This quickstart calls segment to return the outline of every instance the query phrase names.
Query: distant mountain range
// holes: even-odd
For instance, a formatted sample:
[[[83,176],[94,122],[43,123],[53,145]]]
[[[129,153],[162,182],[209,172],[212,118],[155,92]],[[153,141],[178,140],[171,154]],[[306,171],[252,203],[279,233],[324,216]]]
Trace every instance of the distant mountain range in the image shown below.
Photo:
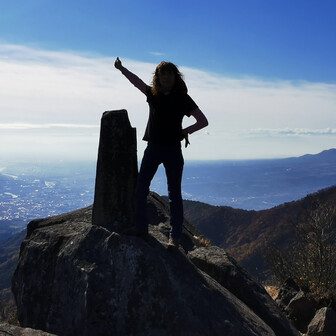
[[[336,184],[336,149],[330,149],[315,155],[306,155],[298,157],[280,159],[258,160],[190,162],[186,162],[184,172],[182,186],[184,199],[195,200],[214,205],[224,205],[247,210],[257,210],[268,209],[286,202],[300,199],[309,194]],[[166,179],[164,171],[161,167],[152,183],[152,189],[161,195],[167,195]]]
[[[259,210],[271,208],[289,201],[297,200],[311,193],[336,184],[336,149],[331,149],[315,155],[306,155],[296,158],[261,160],[235,161],[186,161],[182,183],[183,199],[199,201],[213,205],[220,205],[249,210]],[[6,239],[13,233],[17,232],[25,227],[29,221],[35,218],[55,215],[71,211],[92,204],[94,195],[95,173],[96,162],[60,163],[54,164],[14,164],[0,167],[0,240]],[[151,189],[161,195],[167,195],[167,185],[164,171],[161,166],[151,184]]]

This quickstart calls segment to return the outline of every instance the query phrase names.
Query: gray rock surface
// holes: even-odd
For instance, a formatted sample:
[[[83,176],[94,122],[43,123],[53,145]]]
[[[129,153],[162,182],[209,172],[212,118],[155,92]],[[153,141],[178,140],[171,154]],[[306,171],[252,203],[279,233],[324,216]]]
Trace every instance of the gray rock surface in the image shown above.
[[[23,328],[9,324],[0,322],[0,336],[56,336],[56,335],[45,332],[38,330],[34,330],[30,328]]]
[[[279,293],[276,299],[276,302],[281,309],[284,310],[292,299],[299,293],[301,289],[300,288],[292,278],[288,278],[282,285],[279,291]]]
[[[307,331],[308,325],[314,316],[315,312],[315,307],[314,303],[311,299],[307,297],[303,291],[301,291],[294,296],[291,300],[285,309],[287,315],[297,329],[304,333]]]
[[[200,246],[194,236],[199,233],[186,221],[180,251],[173,253],[166,250],[169,229],[167,204],[155,194],[151,194],[149,208],[151,221],[149,238],[145,239],[126,236],[91,224],[91,207],[55,217],[32,221],[29,225],[26,238],[21,247],[20,258],[13,280],[12,288],[18,307],[18,317],[22,326],[42,330],[59,335],[105,335],[138,335],[213,336],[217,335],[236,336],[251,336],[276,335],[271,326],[264,321],[255,312],[215,279],[194,265],[184,253]],[[239,270],[233,262],[232,271],[227,275],[230,277]],[[289,327],[285,335],[295,335]],[[283,317],[276,314],[274,319],[280,318],[280,325]]]
[[[310,336],[335,336],[336,334],[336,313],[333,309],[325,307],[320,309],[319,309],[310,323],[308,327],[308,331],[307,335]]]
[[[272,328],[276,335],[281,336],[300,335],[292,326],[280,309],[262,286],[253,279],[244,269],[239,266],[235,260],[231,257],[222,249],[216,246],[198,248],[188,253],[189,259],[200,269],[205,272],[247,305],[255,313]]]
[[[117,232],[133,224],[133,197],[138,170],[137,165],[137,154],[136,129],[131,127],[126,110],[118,110],[114,111],[108,111],[104,113],[101,119],[100,137],[98,155],[96,177],[93,216],[92,220],[93,224],[102,226]]]

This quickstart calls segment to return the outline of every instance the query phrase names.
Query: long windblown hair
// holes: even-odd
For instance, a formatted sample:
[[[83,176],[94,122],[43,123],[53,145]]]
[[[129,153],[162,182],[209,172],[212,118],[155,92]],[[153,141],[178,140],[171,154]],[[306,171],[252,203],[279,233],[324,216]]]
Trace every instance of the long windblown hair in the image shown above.
[[[159,79],[159,74],[166,71],[173,72],[175,76],[175,82],[172,91],[185,93],[189,92],[183,78],[183,76],[180,72],[177,66],[170,62],[168,62],[162,61],[156,68],[154,74],[152,82],[152,92],[155,96],[156,95],[160,92],[161,92],[161,87]]]

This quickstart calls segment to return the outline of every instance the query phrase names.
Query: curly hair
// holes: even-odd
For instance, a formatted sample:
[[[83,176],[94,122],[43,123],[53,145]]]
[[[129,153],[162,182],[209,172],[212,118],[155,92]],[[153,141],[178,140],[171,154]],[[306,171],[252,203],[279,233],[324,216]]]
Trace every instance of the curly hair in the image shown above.
[[[159,74],[165,71],[173,72],[175,76],[175,81],[174,86],[172,90],[178,92],[187,93],[188,91],[187,87],[184,81],[183,76],[176,65],[170,62],[168,62],[162,61],[156,68],[154,74],[152,82],[152,92],[155,96],[156,95],[161,91],[161,87],[159,79]]]

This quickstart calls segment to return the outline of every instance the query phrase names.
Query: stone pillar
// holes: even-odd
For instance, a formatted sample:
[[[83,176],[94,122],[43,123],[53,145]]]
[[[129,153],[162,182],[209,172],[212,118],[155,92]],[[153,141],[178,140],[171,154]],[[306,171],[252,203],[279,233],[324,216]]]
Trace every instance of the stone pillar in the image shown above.
[[[133,198],[136,182],[138,170],[137,165],[137,154],[136,129],[131,127],[126,110],[118,110],[104,112],[101,120],[101,126],[97,165],[95,191],[92,219],[92,224],[104,227],[111,231],[120,232],[125,228],[133,225]]]

